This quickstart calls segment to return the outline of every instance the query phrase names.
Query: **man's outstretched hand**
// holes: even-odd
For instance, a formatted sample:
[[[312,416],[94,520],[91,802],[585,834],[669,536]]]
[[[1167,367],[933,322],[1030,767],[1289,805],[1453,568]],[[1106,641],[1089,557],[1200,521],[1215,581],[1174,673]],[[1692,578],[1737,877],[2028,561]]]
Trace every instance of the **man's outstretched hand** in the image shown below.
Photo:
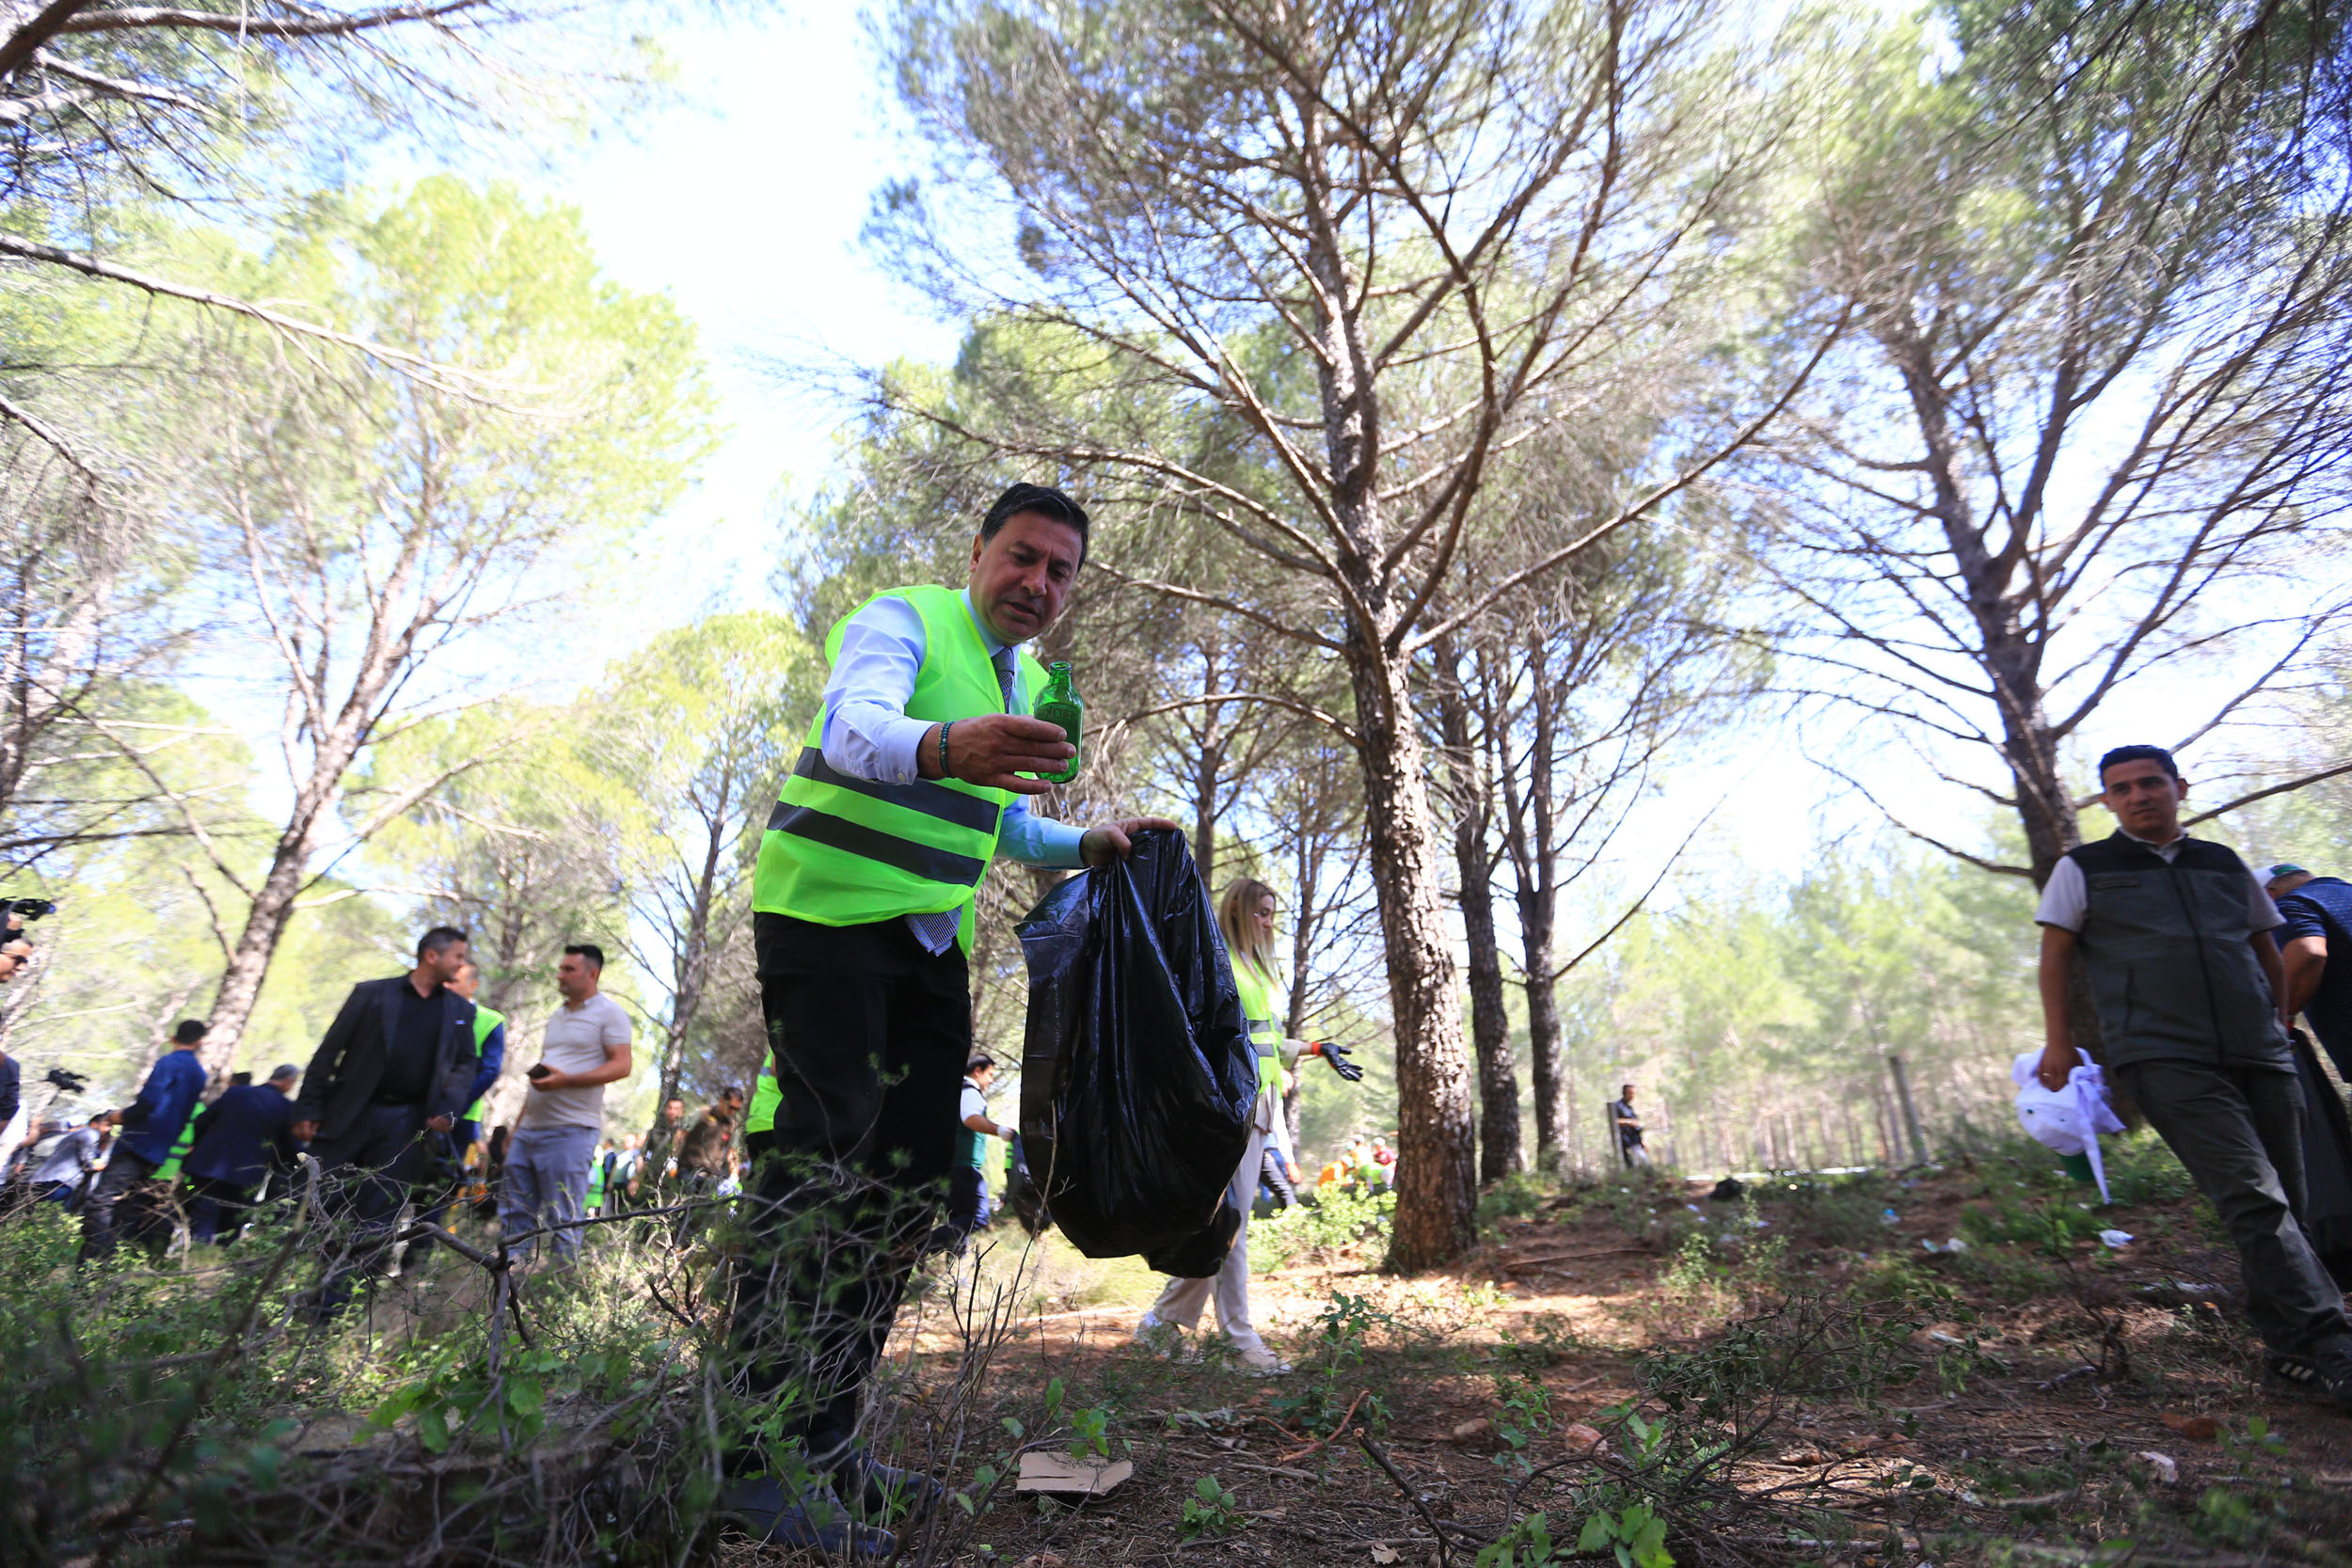
[[[945,772],[966,783],[1027,795],[1045,794],[1056,786],[1030,774],[1055,774],[1065,770],[1075,752],[1060,725],[1022,715],[993,714],[953,721],[948,735]],[[938,727],[932,728],[920,742],[916,758],[919,775],[934,779],[943,776],[938,742]]]
[[[1126,818],[1087,830],[1081,844],[1082,861],[1089,866],[1102,865],[1130,856],[1133,848],[1132,834],[1153,830],[1182,831],[1181,825],[1171,820],[1158,817]]]

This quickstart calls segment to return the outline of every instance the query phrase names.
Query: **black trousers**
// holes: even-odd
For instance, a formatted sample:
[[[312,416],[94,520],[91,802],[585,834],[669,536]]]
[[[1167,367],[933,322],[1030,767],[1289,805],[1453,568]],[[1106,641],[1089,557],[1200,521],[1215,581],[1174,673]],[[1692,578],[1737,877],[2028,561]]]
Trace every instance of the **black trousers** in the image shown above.
[[[750,1229],[732,1327],[739,1388],[752,1399],[787,1402],[781,1435],[798,1439],[819,1465],[841,1453],[855,1435],[861,1397],[888,1333],[906,1282],[938,1222],[944,1186],[954,1162],[961,1080],[972,1041],[968,968],[958,949],[935,957],[924,950],[901,919],[836,928],[762,911],[754,920],[757,977],[782,1097],[744,1207]],[[748,1448],[736,1456],[737,1469],[758,1468],[759,1456]]]
[[[1271,1194],[1276,1212],[1296,1206],[1299,1200],[1294,1185],[1288,1178],[1279,1156],[1272,1148],[1263,1150],[1260,1177],[1260,1185]]]
[[[132,1184],[151,1177],[160,1166],[118,1142],[97,1181],[84,1201],[82,1215],[83,1237],[77,1261],[102,1260],[114,1255],[117,1244],[117,1206]]]
[[[2252,1070],[2161,1060],[2122,1065],[2112,1070],[2117,1085],[2138,1105],[2214,1206],[2238,1247],[2249,1317],[2272,1352],[2307,1354],[2352,1339],[2341,1293],[2296,1218],[2304,1199],[2304,1164],[2301,1142],[2302,1087],[2293,1071]]]
[[[183,1179],[183,1199],[192,1243],[227,1243],[234,1239],[257,1206],[252,1189],[209,1177],[188,1176]]]
[[[437,1136],[425,1129],[426,1112],[422,1105],[371,1105],[338,1137],[314,1139],[310,1151],[320,1161],[323,1201],[343,1227],[330,1269],[315,1298],[314,1310],[325,1315],[341,1310],[360,1277],[381,1270],[389,1260],[394,1222],[411,1192],[431,1180],[435,1163],[427,1141]]]

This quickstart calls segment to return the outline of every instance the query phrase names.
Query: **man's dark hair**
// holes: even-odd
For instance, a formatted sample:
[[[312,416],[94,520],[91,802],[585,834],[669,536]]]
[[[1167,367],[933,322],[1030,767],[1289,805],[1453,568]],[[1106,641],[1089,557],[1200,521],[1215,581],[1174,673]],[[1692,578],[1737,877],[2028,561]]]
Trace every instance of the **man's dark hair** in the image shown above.
[[[664,1102],[664,1106],[675,1104],[684,1107],[685,1101],[683,1096],[672,1095]]]
[[[1012,516],[1025,513],[1035,514],[1072,527],[1081,539],[1080,564],[1084,563],[1089,542],[1089,517],[1083,507],[1060,489],[1024,483],[1012,483],[992,503],[981,523],[977,533],[983,541],[993,539]]]
[[[1630,1083],[1621,1084],[1621,1096],[1627,1092],[1632,1090],[1636,1085]]]
[[[562,952],[567,956],[577,956],[582,958],[594,969],[600,972],[605,964],[605,956],[601,947],[594,943],[578,943],[565,945]]]
[[[250,1071],[240,1071],[230,1074],[230,1086],[249,1086],[252,1081],[252,1075]]]
[[[176,1044],[184,1046],[199,1042],[208,1032],[208,1024],[201,1020],[183,1020],[174,1027],[173,1039]]]
[[[2150,744],[2135,744],[2114,748],[2102,756],[2098,765],[2098,777],[2103,790],[2106,785],[2106,773],[2110,767],[2130,762],[2146,760],[2158,763],[2167,774],[2177,782],[2181,775],[2172,754],[2167,749]]]
[[[739,1100],[744,1099],[744,1091],[738,1085],[729,1083],[720,1089],[717,1097],[718,1101]]]
[[[437,954],[453,944],[466,942],[469,940],[464,930],[445,926],[438,926],[426,931],[419,940],[416,951],[420,962],[430,955]]]
[[[993,1058],[984,1053],[974,1054],[967,1063],[965,1069],[965,1076],[975,1076],[982,1070],[993,1070],[998,1065]]]

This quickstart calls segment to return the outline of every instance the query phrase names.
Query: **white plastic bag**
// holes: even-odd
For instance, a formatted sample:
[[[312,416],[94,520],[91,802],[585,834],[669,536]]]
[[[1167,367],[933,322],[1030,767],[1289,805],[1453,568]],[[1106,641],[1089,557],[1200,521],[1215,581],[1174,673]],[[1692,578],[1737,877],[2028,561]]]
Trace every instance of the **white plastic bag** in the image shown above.
[[[2124,1127],[2109,1106],[2101,1069],[2085,1061],[2071,1070],[2067,1084],[2056,1091],[2043,1087],[2037,1075],[2042,1053],[2031,1050],[2015,1057],[2011,1078],[2020,1085],[2015,1103],[2020,1120],[2029,1136],[2062,1155],[2086,1154],[2103,1202],[2110,1201],[2098,1138],[2100,1134],[2121,1132]]]

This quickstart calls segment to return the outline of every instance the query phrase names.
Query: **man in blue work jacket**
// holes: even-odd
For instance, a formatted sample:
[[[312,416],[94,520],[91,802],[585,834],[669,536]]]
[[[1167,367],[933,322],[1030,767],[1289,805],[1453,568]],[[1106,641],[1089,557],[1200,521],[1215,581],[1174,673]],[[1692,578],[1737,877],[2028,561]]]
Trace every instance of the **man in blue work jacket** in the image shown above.
[[[117,1139],[103,1171],[83,1212],[84,1236],[78,1258],[83,1262],[104,1259],[116,1251],[115,1206],[131,1184],[152,1176],[167,1158],[199,1102],[208,1076],[197,1056],[197,1048],[208,1031],[205,1022],[188,1019],[175,1026],[172,1048],[152,1067],[135,1102],[117,1114],[118,1124],[125,1130]]]

